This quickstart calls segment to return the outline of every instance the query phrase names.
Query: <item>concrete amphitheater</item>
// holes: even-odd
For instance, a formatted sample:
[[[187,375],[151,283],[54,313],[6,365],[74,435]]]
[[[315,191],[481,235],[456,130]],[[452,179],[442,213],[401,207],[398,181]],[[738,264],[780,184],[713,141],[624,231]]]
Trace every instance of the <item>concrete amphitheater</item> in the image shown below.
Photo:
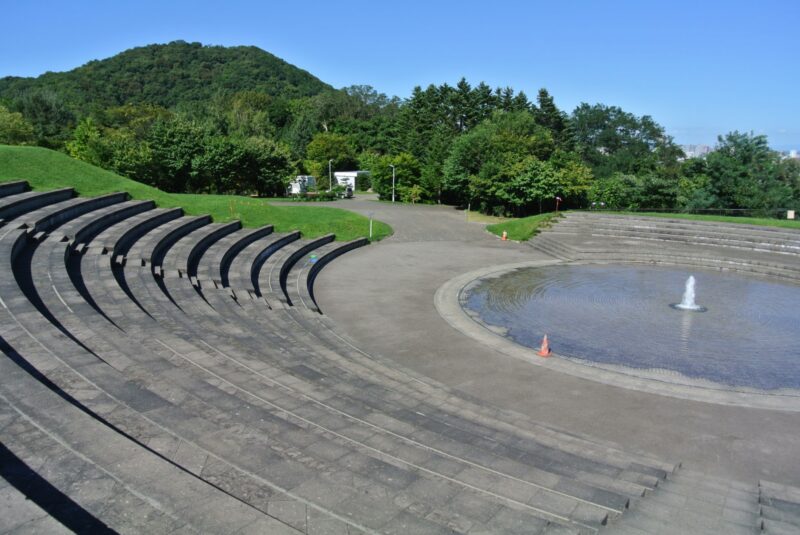
[[[308,241],[297,234],[214,223],[117,194],[87,199],[69,190],[34,194],[21,182],[0,185],[0,349],[1,531],[5,533],[478,533],[798,533],[800,524],[800,417],[790,393],[779,401],[699,396],[616,384],[513,356],[506,349],[461,328],[446,290],[464,276],[502,266],[584,261],[680,263],[797,281],[800,237],[797,232],[573,214],[528,244],[501,242],[451,208],[354,201],[347,206],[392,224],[396,235],[376,245],[335,242],[333,235]]]

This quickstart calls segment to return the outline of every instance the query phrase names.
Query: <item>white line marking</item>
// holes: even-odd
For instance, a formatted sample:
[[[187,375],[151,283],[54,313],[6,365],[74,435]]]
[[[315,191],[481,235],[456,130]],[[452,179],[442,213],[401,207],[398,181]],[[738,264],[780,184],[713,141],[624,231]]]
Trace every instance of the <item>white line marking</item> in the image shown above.
[[[51,285],[52,288],[58,298],[61,302],[67,309],[69,312],[74,314],[74,312],[64,300],[56,288],[55,285]]]

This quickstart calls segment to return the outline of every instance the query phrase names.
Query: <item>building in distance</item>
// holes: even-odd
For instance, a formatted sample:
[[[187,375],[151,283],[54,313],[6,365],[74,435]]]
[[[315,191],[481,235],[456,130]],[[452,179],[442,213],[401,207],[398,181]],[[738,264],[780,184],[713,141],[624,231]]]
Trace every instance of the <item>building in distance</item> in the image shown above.
[[[701,158],[705,156],[713,150],[711,146],[703,144],[691,144],[689,145],[681,145],[681,148],[685,154],[685,159],[696,158]]]

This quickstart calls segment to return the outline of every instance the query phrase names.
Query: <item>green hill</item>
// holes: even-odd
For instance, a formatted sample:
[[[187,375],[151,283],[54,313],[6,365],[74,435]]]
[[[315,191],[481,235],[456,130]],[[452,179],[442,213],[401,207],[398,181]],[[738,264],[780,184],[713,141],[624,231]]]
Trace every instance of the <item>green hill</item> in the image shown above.
[[[78,68],[65,72],[48,72],[36,78],[8,77],[0,78],[0,100],[12,101],[33,90],[53,91],[75,114],[84,115],[91,109],[105,108],[130,103],[148,103],[168,108],[207,101],[216,93],[252,90],[286,98],[314,95],[332,88],[312,75],[259,48],[251,46],[221,47],[176,41],[168,44],[156,44],[129,49],[110,58],[92,61]]]
[[[72,186],[81,195],[92,196],[121,191],[127,192],[135,199],[152,199],[161,207],[181,207],[190,215],[210,214],[218,222],[240,219],[245,226],[254,227],[273,224],[278,233],[298,229],[307,237],[319,236],[333,232],[338,240],[346,241],[368,235],[368,219],[357,214],[336,208],[299,206],[276,206],[263,199],[226,195],[207,195],[171,194],[120,176],[57,152],[44,148],[0,145],[0,182],[24,179],[28,181],[34,190],[48,190]],[[391,227],[381,222],[375,222],[373,239],[380,239],[391,234]]]

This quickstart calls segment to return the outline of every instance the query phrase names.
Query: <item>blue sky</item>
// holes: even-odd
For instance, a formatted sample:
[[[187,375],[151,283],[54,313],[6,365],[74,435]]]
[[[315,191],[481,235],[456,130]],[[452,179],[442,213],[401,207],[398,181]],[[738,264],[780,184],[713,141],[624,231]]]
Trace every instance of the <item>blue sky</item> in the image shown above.
[[[581,102],[613,104],[633,113],[651,115],[680,143],[714,143],[717,135],[734,129],[768,135],[772,146],[779,149],[800,148],[800,0],[725,1],[709,0],[661,2],[604,0],[475,2],[469,1],[323,1],[283,2],[234,0],[226,2],[181,1],[23,2],[4,0],[0,50],[0,75],[34,76],[46,71],[68,70],[94,59],[101,59],[131,47],[180,39],[218,45],[256,45],[306,70],[336,87],[366,83],[385,93],[406,98],[415,85],[454,83],[463,75],[473,84],[483,80],[491,86],[511,86],[534,97],[539,87],[547,87],[561,108],[570,111]]]

